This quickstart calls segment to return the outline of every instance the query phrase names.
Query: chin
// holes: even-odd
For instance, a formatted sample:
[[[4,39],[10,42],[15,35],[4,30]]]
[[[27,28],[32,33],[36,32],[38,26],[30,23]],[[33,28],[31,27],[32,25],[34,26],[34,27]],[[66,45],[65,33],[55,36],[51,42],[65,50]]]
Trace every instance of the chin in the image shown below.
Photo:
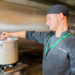
[[[55,31],[52,29],[50,29],[50,31]]]
[[[57,31],[54,29],[50,28],[50,31]]]

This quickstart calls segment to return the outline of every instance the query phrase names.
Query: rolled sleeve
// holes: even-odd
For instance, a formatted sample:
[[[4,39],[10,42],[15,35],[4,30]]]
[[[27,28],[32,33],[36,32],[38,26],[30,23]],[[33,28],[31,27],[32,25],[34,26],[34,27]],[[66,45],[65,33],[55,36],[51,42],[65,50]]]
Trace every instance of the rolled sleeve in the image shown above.
[[[48,32],[40,32],[30,31],[26,31],[26,36],[25,34],[26,39],[30,40],[34,40],[38,42],[39,43],[44,44],[44,40],[45,34]]]

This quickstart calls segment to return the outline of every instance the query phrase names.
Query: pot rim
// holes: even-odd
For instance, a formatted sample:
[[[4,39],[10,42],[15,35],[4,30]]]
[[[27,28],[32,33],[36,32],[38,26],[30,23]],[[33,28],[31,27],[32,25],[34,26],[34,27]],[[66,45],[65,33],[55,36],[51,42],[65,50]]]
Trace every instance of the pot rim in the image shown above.
[[[7,40],[2,39],[4,40],[0,40],[0,43],[6,42],[11,41],[9,42],[13,41],[17,41],[18,39],[18,37],[7,37]]]

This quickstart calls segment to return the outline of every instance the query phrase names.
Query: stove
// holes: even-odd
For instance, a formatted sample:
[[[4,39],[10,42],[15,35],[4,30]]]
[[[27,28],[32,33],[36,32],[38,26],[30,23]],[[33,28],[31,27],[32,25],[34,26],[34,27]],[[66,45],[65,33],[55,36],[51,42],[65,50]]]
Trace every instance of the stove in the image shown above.
[[[26,68],[27,67],[30,65],[24,64],[20,62],[20,63],[13,64],[9,65],[0,65],[0,75],[27,75]]]

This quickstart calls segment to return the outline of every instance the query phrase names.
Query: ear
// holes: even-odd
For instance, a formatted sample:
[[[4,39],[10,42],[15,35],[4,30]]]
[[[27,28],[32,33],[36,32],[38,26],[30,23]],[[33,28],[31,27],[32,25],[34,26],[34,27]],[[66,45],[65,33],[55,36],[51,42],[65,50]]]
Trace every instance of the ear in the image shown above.
[[[64,17],[63,13],[59,13],[59,19],[60,21],[64,19]]]

